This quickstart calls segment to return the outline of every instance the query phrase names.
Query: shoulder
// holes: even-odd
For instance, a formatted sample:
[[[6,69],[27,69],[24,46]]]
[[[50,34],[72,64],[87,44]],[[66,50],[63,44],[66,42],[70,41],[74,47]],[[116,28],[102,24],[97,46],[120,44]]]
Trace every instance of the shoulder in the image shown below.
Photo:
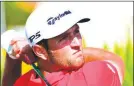
[[[117,72],[116,68],[111,64],[109,62],[101,61],[91,61],[93,62],[84,63],[86,64],[82,67],[83,71],[83,72],[87,73],[85,72],[90,72],[95,71],[99,73],[104,73],[109,71],[109,72],[113,73],[113,74]]]
[[[104,61],[111,63],[116,69],[117,69],[121,83],[123,82],[125,69],[125,65],[121,57],[116,54],[112,52],[110,52],[106,50],[100,48],[96,48],[88,47],[83,49],[83,54],[85,57],[85,62],[97,61],[101,61],[99,60]]]
[[[87,63],[82,67],[83,73],[88,84],[92,84],[96,86],[98,85],[101,86],[110,86],[108,85],[115,86],[121,86],[117,70],[116,69],[113,65],[107,62],[103,61],[95,61],[93,62],[89,62]]]

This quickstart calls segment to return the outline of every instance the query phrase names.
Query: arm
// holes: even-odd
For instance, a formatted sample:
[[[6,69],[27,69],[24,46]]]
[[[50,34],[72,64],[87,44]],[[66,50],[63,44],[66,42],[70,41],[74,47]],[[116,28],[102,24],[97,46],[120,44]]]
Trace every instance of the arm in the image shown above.
[[[92,61],[101,60],[106,61],[112,64],[117,70],[119,74],[119,77],[121,82],[121,84],[124,78],[124,72],[125,68],[124,70],[125,67],[123,62],[121,58],[121,57],[118,56],[114,54],[103,49],[95,48],[87,47],[89,48],[85,48],[83,51],[85,57],[85,61],[87,62]]]
[[[2,86],[13,86],[13,85],[17,79],[18,78],[21,76],[21,61],[19,60],[14,60],[10,58],[8,54],[6,55],[5,66],[2,80]]]
[[[32,49],[29,45],[27,41],[23,39],[22,41],[19,37],[18,39],[16,39],[12,40],[12,52],[9,56],[8,53],[6,54],[5,65],[5,66],[2,79],[2,86],[13,86],[13,85],[17,79],[21,76],[21,65],[22,61],[23,61],[28,64],[32,64],[31,63],[36,61],[37,60],[33,57],[35,57],[32,51]],[[11,59],[14,57],[10,57],[11,55],[15,57],[13,58],[17,58],[15,59]]]

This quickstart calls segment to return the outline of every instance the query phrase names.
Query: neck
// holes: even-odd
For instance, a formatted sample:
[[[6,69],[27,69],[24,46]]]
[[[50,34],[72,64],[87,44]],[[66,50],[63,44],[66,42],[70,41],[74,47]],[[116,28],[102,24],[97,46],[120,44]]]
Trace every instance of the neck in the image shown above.
[[[45,61],[41,60],[37,62],[38,64],[39,69],[40,69],[43,74],[45,74],[47,72],[48,73],[61,71],[60,67],[59,67],[52,63],[47,61]],[[44,72],[45,72],[45,73],[44,73]]]

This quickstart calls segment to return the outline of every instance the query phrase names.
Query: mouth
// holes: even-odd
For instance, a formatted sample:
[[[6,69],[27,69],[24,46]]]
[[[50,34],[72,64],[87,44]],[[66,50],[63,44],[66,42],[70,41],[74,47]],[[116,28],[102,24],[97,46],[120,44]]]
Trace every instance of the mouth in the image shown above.
[[[79,51],[74,52],[73,55],[75,58],[79,58],[83,59],[82,51],[79,50]]]
[[[78,56],[82,55],[82,51],[80,50],[77,51],[72,54]]]
[[[74,51],[73,55],[79,53],[81,51],[79,50],[75,52]]]

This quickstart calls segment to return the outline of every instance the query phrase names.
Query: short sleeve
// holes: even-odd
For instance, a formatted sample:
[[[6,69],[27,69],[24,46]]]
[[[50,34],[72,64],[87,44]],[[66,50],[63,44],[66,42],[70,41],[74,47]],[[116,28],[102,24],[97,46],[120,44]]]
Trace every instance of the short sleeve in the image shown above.
[[[101,61],[93,61],[95,62],[90,62],[85,64],[83,67],[83,72],[87,85],[88,86],[121,86],[121,84],[119,78],[118,73],[115,67],[111,64],[107,62]]]

